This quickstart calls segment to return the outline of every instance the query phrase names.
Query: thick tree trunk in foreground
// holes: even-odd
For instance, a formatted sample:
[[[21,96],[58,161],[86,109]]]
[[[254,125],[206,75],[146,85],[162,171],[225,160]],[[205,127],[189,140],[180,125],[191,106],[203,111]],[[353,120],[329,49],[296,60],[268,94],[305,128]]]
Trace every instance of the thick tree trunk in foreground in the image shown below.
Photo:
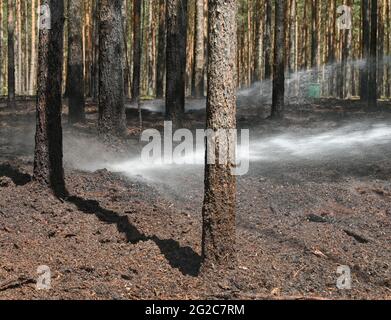
[[[378,21],[377,16],[378,18],[377,5],[377,0],[371,0],[371,27],[370,46],[369,69],[368,97],[368,109],[376,109],[377,105],[377,31],[378,27],[377,23]]]
[[[74,123],[83,122],[85,119],[85,108],[84,85],[84,77],[83,73],[84,67],[82,45],[82,0],[68,0],[68,61],[67,74],[68,88],[67,92],[69,100],[69,123]]]
[[[125,132],[126,128],[125,121],[124,94],[124,84],[122,63],[123,43],[122,10],[121,10],[122,0],[100,0],[99,14],[100,18],[99,23],[99,112],[99,130],[101,134],[105,134],[117,136],[122,136]]]
[[[37,120],[35,142],[34,173],[34,179],[44,185],[49,187],[57,194],[62,194],[65,188],[62,157],[63,159],[62,142],[61,109],[62,68],[63,59],[63,39],[64,5],[62,0],[43,0],[40,5],[48,5],[51,13],[51,27],[49,30],[45,29],[41,29],[39,33],[38,81],[37,104]]]
[[[194,97],[199,98],[204,97],[204,57],[205,53],[204,51],[205,47],[204,38],[204,23],[205,25],[204,16],[204,0],[196,0],[195,36],[194,51],[194,61],[193,84],[192,92]]]
[[[173,128],[181,128],[183,124],[183,119],[185,104],[186,65],[187,24],[187,0],[166,0],[167,30],[166,66],[166,115],[167,119],[173,121]]]
[[[283,116],[284,106],[285,84],[285,0],[276,0],[275,19],[275,36],[274,47],[273,82],[272,105],[272,109],[271,118],[276,119],[281,119]]]
[[[132,102],[137,102],[139,98],[140,94],[140,84],[141,62],[141,36],[142,38],[141,29],[141,20],[142,0],[134,0],[133,5],[133,69],[132,92],[131,91],[132,98]]]
[[[165,60],[166,58],[166,17],[165,15],[166,11],[166,7],[165,0],[160,0],[159,7],[160,12],[159,13],[159,20],[158,43],[158,49],[157,66],[156,89],[156,98],[163,98],[164,94],[164,78],[166,66]]]
[[[237,24],[236,20],[237,6],[237,0],[209,0],[209,4],[208,77],[207,122],[207,128],[215,132],[220,129],[236,129],[236,57],[237,45],[236,40]],[[236,260],[235,253],[236,231],[235,211],[236,201],[236,178],[232,174],[233,163],[229,160],[224,164],[210,164],[206,161],[205,174],[205,194],[203,210],[202,266],[201,271],[203,273],[234,267]],[[207,154],[213,153],[217,156],[225,141],[217,137],[215,145],[208,147]]]
[[[8,107],[11,108],[15,107],[15,55],[14,42],[15,22],[14,11],[15,5],[14,0],[8,0]]]

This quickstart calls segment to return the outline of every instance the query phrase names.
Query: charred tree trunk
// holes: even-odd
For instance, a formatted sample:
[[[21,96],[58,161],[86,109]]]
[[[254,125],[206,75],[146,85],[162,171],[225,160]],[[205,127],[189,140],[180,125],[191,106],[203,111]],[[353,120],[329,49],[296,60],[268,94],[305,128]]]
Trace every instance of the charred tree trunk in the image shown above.
[[[82,42],[82,8],[83,0],[68,0],[68,43],[67,78],[68,83],[67,90],[69,102],[69,123],[73,123],[84,122],[85,118],[85,108],[84,85],[84,79],[83,72],[84,68]]]
[[[204,97],[204,57],[205,53],[204,51],[205,47],[204,38],[204,0],[196,0],[195,25],[195,32],[194,55],[194,61],[193,84],[192,92],[194,97],[199,98]]]
[[[167,119],[173,121],[173,128],[181,128],[182,126],[185,104],[186,67],[187,24],[187,0],[166,0],[167,8],[167,37],[166,60],[166,115]]]
[[[165,60],[166,56],[166,18],[165,14],[166,10],[166,0],[160,0],[159,9],[160,10],[159,17],[158,47],[157,68],[157,73],[156,94],[157,98],[163,98],[164,94],[164,78],[166,66]]]
[[[141,32],[141,18],[142,4],[142,0],[134,0],[133,13],[133,69],[132,92],[132,102],[134,103],[138,101],[140,94],[140,85],[141,63],[141,39],[142,35]]]
[[[14,43],[15,21],[14,13],[15,5],[14,0],[8,0],[8,108],[15,108],[15,52]]]
[[[270,0],[266,0],[266,19],[264,37],[264,47],[265,69],[265,79],[270,79],[272,75],[272,64],[271,60],[272,50],[272,1]]]
[[[236,55],[237,47],[236,38],[237,26],[236,22],[237,4],[236,0],[209,0],[209,41],[208,50],[209,54],[208,67],[207,128],[216,132],[221,129],[229,130],[236,128]],[[211,272],[234,267],[236,260],[235,250],[236,234],[235,208],[236,204],[236,178],[232,173],[233,163],[229,160],[224,164],[211,164],[206,161],[205,176],[205,195],[203,209],[202,267],[201,272],[206,274]],[[215,155],[219,154],[219,150],[227,142],[217,138],[213,146],[207,145],[207,155],[211,153]]]
[[[122,0],[100,0],[99,7],[99,14],[100,18],[99,23],[99,119],[99,132],[103,134],[122,136],[125,132],[126,128],[125,121],[124,94],[124,84],[122,63],[123,43],[122,10],[121,12]]]
[[[377,105],[377,39],[378,19],[377,0],[371,0],[371,25],[370,32],[371,30],[370,41],[370,46],[369,69],[369,74],[368,95],[368,109],[372,110],[376,109]]]
[[[362,0],[362,58],[364,62],[360,75],[361,99],[363,101],[368,101],[368,83],[369,71],[368,66],[369,68],[370,44],[370,11],[369,0]]]
[[[35,142],[34,169],[34,179],[43,185],[48,187],[58,195],[65,193],[65,187],[63,167],[63,162],[61,112],[62,107],[61,94],[62,83],[63,47],[63,39],[64,7],[63,0],[42,0],[41,5],[46,5],[50,8],[51,18],[51,22],[50,29],[45,28],[41,28],[39,32],[38,63],[37,120]]]
[[[283,116],[284,106],[285,84],[285,8],[286,4],[285,0],[276,0],[275,19],[275,36],[274,45],[273,84],[272,102],[272,106],[271,119],[281,119]]]

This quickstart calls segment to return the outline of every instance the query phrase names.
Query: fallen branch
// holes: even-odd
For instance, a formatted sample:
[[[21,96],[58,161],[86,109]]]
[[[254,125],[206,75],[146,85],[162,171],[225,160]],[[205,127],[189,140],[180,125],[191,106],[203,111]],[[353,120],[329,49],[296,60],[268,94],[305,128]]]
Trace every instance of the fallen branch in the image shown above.
[[[24,285],[35,283],[35,281],[33,278],[25,276],[20,276],[19,278],[15,280],[8,280],[2,283],[0,283],[0,292],[3,291],[5,291],[9,289],[14,289],[20,287]]]

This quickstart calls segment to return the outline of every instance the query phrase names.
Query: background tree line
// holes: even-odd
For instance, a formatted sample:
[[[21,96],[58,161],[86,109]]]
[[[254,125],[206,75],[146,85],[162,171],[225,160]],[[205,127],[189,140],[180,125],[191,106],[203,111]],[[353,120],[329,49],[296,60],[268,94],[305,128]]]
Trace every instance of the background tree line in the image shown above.
[[[363,78],[362,63],[357,62],[368,56],[366,52],[368,45],[365,39],[370,37],[367,24],[372,14],[370,10],[372,0],[287,0],[284,11],[285,21],[285,41],[286,71],[292,73],[317,67],[321,84],[322,96],[344,98],[366,95],[365,90],[361,90]],[[136,100],[138,96],[163,98],[164,92],[166,66],[165,62],[166,0],[125,0],[122,5],[124,54],[122,62],[125,80],[125,96]],[[8,55],[14,56],[15,72],[15,91],[17,95],[34,95],[36,91],[36,82],[38,30],[31,27],[37,25],[39,0],[0,0],[0,93],[7,95],[8,67]],[[239,88],[247,87],[255,82],[271,78],[274,51],[275,1],[269,0],[239,0],[237,17],[238,25],[237,38],[238,44],[237,61],[238,65],[237,84]],[[84,86],[86,97],[97,98],[98,64],[98,0],[81,0],[76,12],[69,4],[70,0],[65,0],[64,57],[64,79],[73,71],[67,63],[69,52],[68,48],[72,38],[71,33],[80,35],[81,43]],[[200,97],[204,95],[206,86],[205,68],[207,52],[206,44],[207,28],[207,0],[188,0],[186,19],[182,24],[186,31],[186,51],[185,82],[186,96]],[[379,98],[389,98],[391,94],[390,37],[390,14],[391,0],[377,1],[377,53],[378,57],[377,92]],[[337,8],[344,4],[352,7],[352,30],[337,30]],[[13,36],[14,52],[8,52],[8,35]],[[63,85],[63,91],[66,95],[72,82],[64,80]],[[74,27],[73,19],[80,19],[80,30]],[[290,93],[297,94],[300,88],[298,84]],[[338,63],[346,65],[339,69]],[[333,64],[335,68],[326,68]],[[384,62],[384,55],[388,60]]]

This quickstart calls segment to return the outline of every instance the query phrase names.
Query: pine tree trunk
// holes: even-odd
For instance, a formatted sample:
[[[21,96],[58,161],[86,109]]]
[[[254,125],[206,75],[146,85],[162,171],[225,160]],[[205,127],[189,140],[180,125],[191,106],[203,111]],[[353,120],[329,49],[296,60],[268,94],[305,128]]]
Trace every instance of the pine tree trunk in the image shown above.
[[[336,60],[336,53],[334,49],[335,48],[336,32],[336,0],[331,0],[331,7],[330,5],[331,12],[331,16],[329,20],[329,25],[328,48],[328,63],[330,68],[329,73],[329,81],[328,79],[329,93],[328,91],[329,97],[336,95],[335,94],[335,75],[334,64]]]
[[[57,194],[64,194],[65,188],[63,166],[61,111],[62,107],[61,96],[62,81],[63,43],[63,33],[64,7],[63,0],[42,0],[41,4],[49,6],[51,14],[51,27],[49,30],[45,29],[41,29],[39,33],[38,81],[37,104],[37,120],[35,142],[34,169],[34,179],[43,185],[48,187]]]
[[[68,0],[68,61],[67,72],[69,108],[69,123],[74,124],[72,123],[84,122],[85,118],[84,78],[83,76],[84,68],[81,31],[82,31],[82,8],[83,0]]]
[[[371,25],[370,46],[369,69],[369,73],[368,96],[368,108],[371,110],[375,110],[377,106],[377,37],[378,23],[377,14],[378,16],[377,7],[377,0],[371,0]]]
[[[362,0],[362,57],[364,64],[361,70],[360,75],[360,95],[362,101],[368,101],[368,86],[369,68],[370,46],[370,11],[369,0]]]
[[[384,24],[384,12],[385,4],[383,4],[381,0],[378,4],[378,39],[378,69],[377,92],[378,98],[381,98],[383,94],[383,89],[384,69],[384,47],[385,41],[384,37],[385,33]]]
[[[2,53],[3,47],[3,6],[3,2],[4,1],[0,0],[0,95],[4,94],[3,93],[3,77],[2,79],[3,73],[2,75],[3,67],[3,51]]]
[[[275,119],[279,119],[283,118],[284,105],[285,85],[285,7],[286,5],[285,0],[276,0],[275,19],[274,61],[273,68],[273,82],[272,105],[272,109],[271,118]]]
[[[137,102],[139,98],[140,94],[140,86],[141,64],[141,36],[142,38],[141,29],[141,20],[142,0],[134,0],[133,15],[133,69],[132,92],[132,102]]]
[[[100,0],[99,7],[99,36],[99,103],[99,129],[100,133],[105,135],[122,136],[126,130],[124,100],[124,83],[122,61],[123,45],[122,6],[122,0]]]
[[[236,22],[237,0],[209,0],[209,41],[208,78],[207,123],[207,128],[215,132],[220,129],[236,129],[236,56],[237,46],[236,39],[237,27]],[[218,271],[235,267],[236,263],[235,247],[236,239],[236,224],[235,217],[236,195],[236,179],[232,172],[233,164],[230,160],[224,164],[209,164],[207,160],[205,171],[205,195],[203,209],[202,267],[201,272],[205,274],[214,271]],[[217,155],[224,142],[217,138],[212,150],[208,147],[207,154],[212,153]]]
[[[271,60],[272,52],[272,1],[270,0],[266,0],[266,19],[264,37],[264,46],[265,68],[265,79],[270,79],[272,75],[272,58]]]
[[[296,28],[297,20],[296,4],[296,0],[291,0],[290,13],[290,21],[289,42],[289,46],[290,50],[289,59],[289,70],[290,74],[295,72],[296,52],[297,54],[296,41]]]
[[[262,37],[262,33],[261,20],[262,12],[261,8],[262,6],[261,0],[255,0],[254,25],[255,30],[254,31],[254,46],[253,63],[254,67],[252,77],[254,82],[260,81],[261,79],[261,57]]]
[[[160,0],[159,5],[159,23],[158,42],[158,46],[157,69],[157,73],[156,94],[157,98],[163,98],[164,94],[164,78],[166,67],[165,61],[166,55],[166,0]]]
[[[16,5],[17,3],[16,10],[17,22],[16,27],[17,51],[16,80],[16,91],[19,95],[23,95],[22,88],[22,33],[21,12],[21,0],[16,0]]]
[[[194,63],[193,86],[193,97],[200,98],[204,96],[204,71],[205,67],[204,57],[205,53],[204,50],[205,46],[204,39],[204,0],[196,0],[195,23],[195,32],[194,55]]]
[[[15,9],[15,0],[8,0],[8,108],[15,108],[15,55],[14,42],[15,22],[15,18],[14,16],[15,12],[14,7]]]
[[[312,19],[311,40],[311,66],[313,73],[313,80],[317,82],[318,80],[318,58],[319,52],[318,48],[319,44],[318,34],[319,24],[318,7],[319,3],[318,0],[312,0]]]
[[[93,14],[93,36],[94,40],[93,47],[93,54],[92,75],[92,96],[94,101],[98,101],[99,89],[99,5],[98,1],[100,0],[95,0],[94,5],[92,10]]]
[[[167,38],[166,61],[166,115],[167,119],[173,121],[173,128],[181,128],[183,124],[183,120],[185,105],[186,70],[187,23],[187,0],[166,0],[167,8]]]

